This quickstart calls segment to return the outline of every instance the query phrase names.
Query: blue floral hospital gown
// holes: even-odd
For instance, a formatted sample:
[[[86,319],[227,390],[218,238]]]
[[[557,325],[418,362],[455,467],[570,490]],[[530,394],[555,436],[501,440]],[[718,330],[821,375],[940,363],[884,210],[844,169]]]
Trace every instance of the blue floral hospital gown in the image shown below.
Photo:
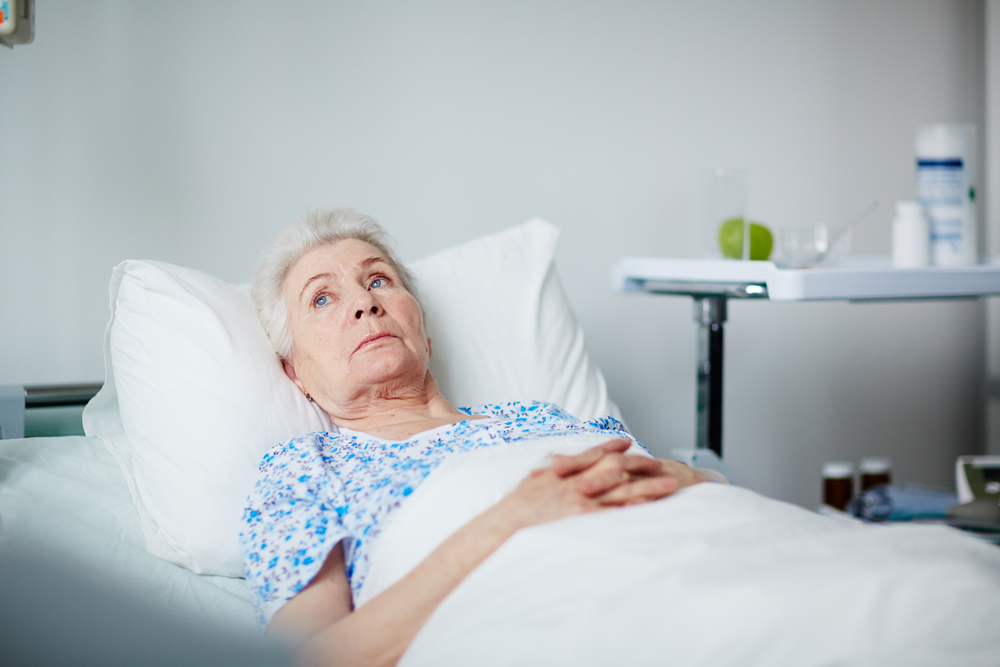
[[[623,424],[610,416],[582,423],[552,403],[511,403],[460,408],[464,413],[488,415],[489,419],[463,421],[423,432],[405,441],[391,441],[353,431],[313,433],[276,446],[264,454],[244,515],[240,539],[246,575],[260,623],[265,626],[275,612],[311,581],[334,546],[343,539],[346,566],[353,597],[357,597],[369,568],[369,551],[389,516],[448,455],[528,439],[572,433],[607,433],[609,437],[630,437]]]

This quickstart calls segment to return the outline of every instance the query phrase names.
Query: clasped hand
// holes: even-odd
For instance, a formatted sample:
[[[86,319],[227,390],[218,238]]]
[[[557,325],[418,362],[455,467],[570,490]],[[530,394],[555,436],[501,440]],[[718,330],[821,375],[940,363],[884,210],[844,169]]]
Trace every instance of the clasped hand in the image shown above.
[[[687,486],[708,480],[703,474],[682,463],[623,453],[632,445],[630,440],[621,438],[596,446],[574,456],[556,455],[548,467],[535,470],[500,505],[506,505],[518,527],[526,527],[576,514],[595,511],[605,508],[650,502],[666,497]]]

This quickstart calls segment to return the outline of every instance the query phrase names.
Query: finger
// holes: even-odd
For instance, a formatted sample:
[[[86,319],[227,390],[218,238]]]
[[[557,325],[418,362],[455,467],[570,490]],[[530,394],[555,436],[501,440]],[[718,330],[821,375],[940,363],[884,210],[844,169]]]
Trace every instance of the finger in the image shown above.
[[[671,483],[668,478],[648,478],[643,480],[641,485],[635,487],[625,483],[606,493],[590,499],[605,507],[633,505],[656,501],[669,497],[677,491],[677,483]]]
[[[628,472],[619,468],[600,471],[587,477],[578,479],[576,483],[576,489],[580,494],[591,498],[605,494],[611,491],[617,487],[630,481],[631,477]]]
[[[557,474],[557,476],[564,477],[581,472],[611,454],[619,454],[625,442],[631,442],[626,440],[620,442],[616,440],[591,448],[580,454],[571,456],[572,455],[554,454],[550,466],[533,469],[530,473],[530,477],[536,477],[550,470]]]
[[[555,454],[550,468],[558,477],[566,477],[580,472],[588,468],[601,458],[603,454],[589,450],[578,455],[572,456],[560,454]]]
[[[603,505],[619,505],[634,504],[656,500],[669,496],[678,489],[678,481],[668,476],[660,476],[635,479],[621,484],[601,495],[594,498]]]
[[[564,477],[581,472],[600,460],[603,456],[609,453],[618,453],[626,451],[631,445],[631,440],[624,438],[618,438],[588,449],[577,455],[571,456],[558,454],[553,457],[553,462],[550,467],[557,476]]]
[[[701,472],[688,466],[683,463],[674,461],[662,460],[662,474],[675,478],[678,482],[678,488],[688,486],[702,482],[707,481],[707,477]]]
[[[631,445],[631,440],[619,438],[590,448],[575,456],[563,455],[555,455],[553,462],[553,471],[559,476],[563,477],[580,472],[588,468],[608,454],[620,453],[628,449]]]
[[[663,472],[663,467],[660,460],[646,456],[634,455],[624,455],[623,460],[622,467],[630,473],[635,474],[655,475]]]
[[[608,469],[620,469],[625,470],[635,475],[660,475],[664,470],[659,460],[646,456],[625,454],[618,452],[611,452],[606,454],[586,471],[580,474],[589,474],[590,471]]]

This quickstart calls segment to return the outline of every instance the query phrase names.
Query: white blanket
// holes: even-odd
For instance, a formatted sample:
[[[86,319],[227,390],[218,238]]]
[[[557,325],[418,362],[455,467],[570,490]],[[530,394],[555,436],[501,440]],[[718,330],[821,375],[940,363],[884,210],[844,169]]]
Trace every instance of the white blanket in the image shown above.
[[[258,633],[245,580],[196,574],[147,553],[138,514],[118,464],[98,438],[69,436],[7,440],[0,440],[0,544],[23,545],[58,553],[70,564],[83,566],[121,588],[130,590],[150,604],[218,632]]]
[[[426,624],[400,662],[404,667],[462,665],[1000,665],[1000,550],[948,529],[922,526],[868,527],[844,523],[734,487],[704,483],[654,504],[576,517],[518,532],[449,596]],[[254,628],[244,582],[196,575],[145,553],[136,513],[115,463],[96,439],[71,437],[0,442],[0,540],[40,539],[95,565],[112,566],[118,579],[140,588],[143,596],[218,630]],[[383,535],[369,581],[389,585],[452,531],[498,498],[551,451],[573,451],[593,443],[552,440],[540,449],[528,445],[453,461],[421,486]],[[408,540],[406,531],[423,533],[421,540]]]
[[[916,526],[869,527],[833,519],[735,487],[708,483],[694,486],[660,502],[580,516],[520,531],[476,570],[440,605],[399,663],[406,667],[460,665],[878,665],[1000,665],[1000,549],[943,527]],[[414,495],[434,500],[408,504],[407,527],[418,523],[441,539],[460,520],[454,508],[481,506],[489,493],[489,468],[470,458],[471,477],[458,474],[433,475]],[[381,540],[378,549],[379,568],[405,573],[414,557],[405,550],[383,550]],[[510,466],[497,464],[499,488],[509,486]],[[383,537],[385,546],[393,543],[391,524]]]
[[[355,602],[356,607],[360,607],[404,576],[426,558],[446,538],[514,490],[532,470],[550,465],[553,454],[577,454],[589,448],[610,441],[606,434],[578,433],[526,440],[495,447],[479,449],[451,456],[435,470],[393,514],[374,547],[369,571],[364,586]],[[625,453],[649,456],[647,452],[633,444]]]

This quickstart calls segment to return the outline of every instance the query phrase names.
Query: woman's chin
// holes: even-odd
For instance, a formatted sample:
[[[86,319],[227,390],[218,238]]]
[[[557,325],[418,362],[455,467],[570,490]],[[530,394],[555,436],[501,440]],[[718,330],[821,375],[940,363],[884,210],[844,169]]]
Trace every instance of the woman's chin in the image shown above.
[[[395,391],[423,388],[427,373],[427,365],[407,355],[392,355],[392,358],[381,357],[364,364],[362,375],[359,379],[358,385],[379,388],[390,388]]]

